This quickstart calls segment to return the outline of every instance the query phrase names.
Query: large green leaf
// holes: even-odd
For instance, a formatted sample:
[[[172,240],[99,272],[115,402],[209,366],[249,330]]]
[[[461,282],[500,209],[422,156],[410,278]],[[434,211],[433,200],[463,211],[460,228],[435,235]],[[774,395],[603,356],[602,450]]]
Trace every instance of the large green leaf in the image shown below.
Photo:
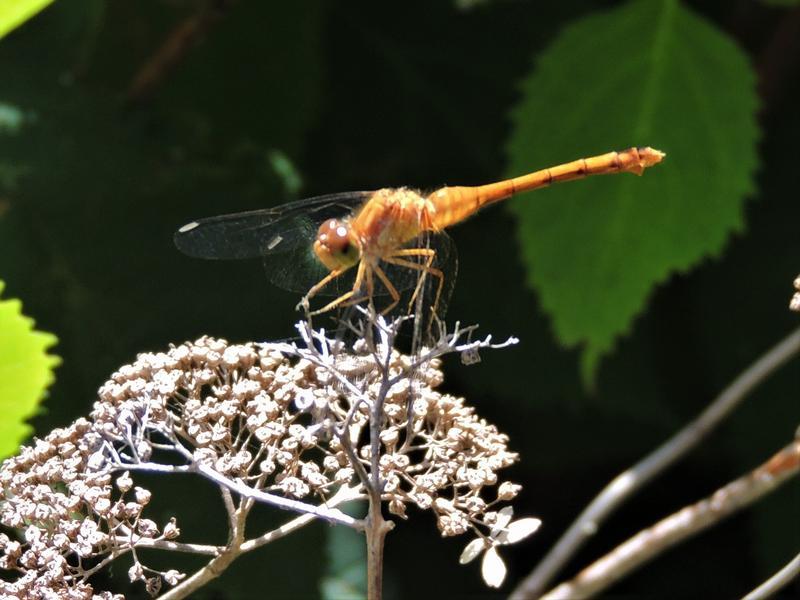
[[[13,300],[0,300],[0,458],[16,452],[20,443],[31,433],[31,427],[24,422],[35,413],[47,387],[53,382],[53,370],[60,362],[58,357],[47,354],[47,349],[57,342],[55,335],[33,330],[33,320],[21,314],[21,302]],[[5,286],[0,280],[0,294]]]
[[[50,4],[54,0],[0,0],[0,38],[4,37],[6,34],[26,21]]]
[[[509,173],[516,175],[548,164],[635,145],[650,145],[668,153],[665,162],[647,171],[642,178],[621,174],[557,186],[513,202],[528,282],[539,292],[543,307],[552,318],[556,335],[565,346],[582,345],[581,371],[585,382],[592,382],[600,357],[611,350],[617,337],[628,330],[655,285],[676,272],[685,271],[706,257],[719,255],[731,233],[743,230],[743,201],[753,190],[757,136],[755,79],[745,56],[726,36],[674,0],[636,0],[614,10],[589,16],[567,27],[542,56],[522,87],[523,98],[513,112],[514,131],[508,144]]]

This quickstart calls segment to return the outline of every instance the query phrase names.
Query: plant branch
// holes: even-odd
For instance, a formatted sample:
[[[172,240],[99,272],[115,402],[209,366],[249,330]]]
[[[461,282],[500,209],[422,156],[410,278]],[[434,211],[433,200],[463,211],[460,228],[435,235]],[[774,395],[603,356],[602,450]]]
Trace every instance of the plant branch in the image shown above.
[[[150,462],[146,463],[123,463],[115,465],[115,469],[124,470],[169,473],[181,473],[194,472],[244,497],[292,511],[310,514],[335,524],[339,524],[361,530],[363,526],[362,522],[338,510],[325,508],[258,490],[239,481],[228,478],[212,468],[200,464],[194,463],[187,465],[165,465]]]
[[[369,495],[369,505],[365,530],[367,550],[367,596],[369,600],[380,600],[382,595],[383,555],[386,534],[394,527],[393,523],[384,519],[382,512],[382,498],[383,484],[380,467],[380,450],[381,442],[380,435],[383,428],[383,421],[385,400],[391,386],[390,377],[390,365],[397,329],[402,321],[398,320],[387,326],[382,320],[377,321],[373,310],[371,306],[370,322],[377,322],[377,329],[380,336],[380,344],[376,346],[373,342],[371,349],[381,369],[381,382],[378,394],[372,402],[369,426],[370,442],[371,479],[367,488]],[[386,354],[381,358],[377,354],[379,348]]]
[[[187,597],[191,594],[204,586],[210,581],[214,579],[227,569],[230,564],[242,553],[241,547],[233,543],[226,547],[204,567],[170,590],[159,597],[159,600],[180,600]]]
[[[370,496],[369,512],[366,518],[366,524],[365,531],[367,547],[367,600],[380,600],[382,596],[383,554],[386,534],[393,529],[394,523],[383,518],[381,503],[373,501]]]
[[[255,500],[297,512],[306,513],[336,524],[344,525],[357,529],[361,529],[363,525],[360,521],[336,509],[329,509],[294,500],[255,489],[239,481],[227,478],[215,470],[196,463],[192,470],[246,498],[251,498]]]
[[[224,550],[224,546],[217,546],[201,544],[183,543],[162,539],[153,539],[141,537],[135,541],[134,545],[138,548],[149,548],[193,554],[208,555],[216,555]],[[117,543],[129,541],[129,536],[117,537],[114,541]]]
[[[742,600],[763,600],[774,595],[800,574],[800,554],[799,554],[780,570],[754,590],[746,595]]]
[[[304,514],[294,519],[275,529],[269,531],[256,538],[251,539],[245,542],[241,546],[242,553],[250,551],[281,538],[315,520],[315,516],[308,514]],[[358,491],[358,486],[353,487],[344,487],[339,489],[326,503],[327,508],[332,508],[344,502],[360,499],[364,496]]]
[[[583,570],[573,579],[558,586],[543,596],[546,600],[588,598],[602,591],[640,566],[677,544],[718,523],[725,518],[756,501],[776,488],[800,471],[800,440],[794,440],[757,469],[717,490],[714,494],[663,519],[652,526],[643,530]]]
[[[138,71],[129,86],[126,96],[127,102],[132,104],[144,102],[151,98],[155,91],[186,57],[190,51],[226,13],[236,0],[208,0],[201,10],[185,19],[172,29],[165,40]]]
[[[566,563],[596,532],[601,523],[634,493],[694,448],[730,413],[742,402],[749,392],[800,351],[800,329],[797,329],[771,349],[743,372],[692,422],[635,465],[612,480],[586,508],[529,576],[524,579],[511,594],[512,600],[538,597]]]

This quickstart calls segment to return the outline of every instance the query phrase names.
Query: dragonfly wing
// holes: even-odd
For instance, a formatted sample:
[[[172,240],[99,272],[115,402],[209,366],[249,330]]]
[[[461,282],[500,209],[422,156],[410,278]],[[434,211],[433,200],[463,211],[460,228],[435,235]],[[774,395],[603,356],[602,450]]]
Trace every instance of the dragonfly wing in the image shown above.
[[[183,253],[196,258],[227,260],[263,258],[268,277],[272,283],[287,290],[304,293],[327,274],[327,270],[317,259],[313,252],[313,242],[320,224],[329,218],[347,218],[366,201],[371,192],[351,192],[327,195],[299,201],[272,208],[218,216],[197,220],[181,227],[174,236],[175,245]],[[335,294],[344,281],[325,289],[324,293]]]
[[[297,245],[305,243],[312,244],[316,229],[322,222],[330,218],[342,218],[349,215],[369,197],[370,192],[347,192],[315,197],[286,204],[273,208],[255,210],[200,219],[182,226],[174,235],[174,241],[178,249],[185,254],[198,258],[223,260],[257,258],[269,253],[284,252]]]
[[[446,311],[455,282],[458,264],[456,247],[452,239],[443,231],[436,233],[428,232],[424,233],[405,245],[404,248],[415,248],[430,249],[434,251],[434,257],[431,267],[442,272],[443,276],[442,288],[437,302],[436,297],[439,287],[439,278],[430,273],[424,273],[419,270],[384,262],[381,265],[390,281],[401,294],[403,307],[407,306],[415,289],[416,289],[421,276],[424,277],[421,288],[423,311],[428,312],[430,307],[436,304],[436,315],[442,319]],[[426,256],[408,256],[403,258],[409,261],[422,265],[426,263]],[[416,305],[411,311],[418,311]]]
[[[329,270],[319,261],[313,250],[313,241],[318,229],[318,224],[303,218],[301,223],[294,223],[288,232],[293,233],[302,228],[308,234],[292,239],[285,237],[284,232],[276,232],[272,241],[275,246],[263,254],[263,263],[268,279],[277,286],[287,290],[304,294],[329,274]],[[356,270],[354,267],[332,281],[316,294],[323,296],[341,295],[353,288]]]

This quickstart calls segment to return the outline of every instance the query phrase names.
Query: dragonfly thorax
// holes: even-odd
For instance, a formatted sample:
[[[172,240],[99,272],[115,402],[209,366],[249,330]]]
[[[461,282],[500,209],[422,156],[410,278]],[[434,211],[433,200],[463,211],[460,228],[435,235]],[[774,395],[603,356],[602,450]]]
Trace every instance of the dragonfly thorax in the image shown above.
[[[341,271],[349,268],[358,263],[361,257],[361,249],[359,240],[348,223],[338,219],[329,219],[320,225],[314,245],[314,251],[319,260],[331,271]]]

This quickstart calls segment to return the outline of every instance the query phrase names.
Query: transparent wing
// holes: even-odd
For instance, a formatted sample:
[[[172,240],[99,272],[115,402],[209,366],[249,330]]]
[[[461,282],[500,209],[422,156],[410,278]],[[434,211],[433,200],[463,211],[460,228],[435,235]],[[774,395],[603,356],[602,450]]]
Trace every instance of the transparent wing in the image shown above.
[[[432,273],[384,262],[379,263],[389,279],[401,295],[401,301],[394,312],[407,312],[414,293],[421,278],[420,291],[418,297],[410,308],[410,312],[427,315],[431,314],[430,308],[435,306],[435,313],[441,319],[445,314],[455,282],[458,264],[456,247],[449,236],[444,232],[433,233],[426,232],[404,245],[403,248],[421,248],[434,250],[433,262],[429,265],[442,273],[441,291],[439,291],[440,279]],[[408,256],[404,259],[422,266],[427,263],[424,256]],[[388,292],[379,285],[375,295],[385,296]],[[375,307],[381,309],[380,303]]]
[[[320,263],[313,251],[313,242],[320,224],[328,219],[348,217],[361,207],[373,193],[364,191],[332,194],[299,201],[272,208],[199,219],[181,227],[174,236],[175,245],[183,253],[196,258],[227,260],[262,258],[268,279],[278,287],[303,294],[328,274],[327,268]],[[407,248],[429,248],[435,251],[432,267],[441,270],[444,275],[442,290],[436,302],[439,279],[419,270],[381,262],[381,266],[394,287],[401,293],[401,301],[394,312],[405,311],[422,276],[421,299],[425,308],[436,305],[436,315],[443,317],[454,284],[457,267],[456,249],[448,235],[441,233],[424,233],[403,246]],[[357,269],[352,268],[320,290],[318,295],[339,296],[352,289]],[[376,279],[374,295],[387,305],[389,291]],[[406,257],[409,261],[421,264],[425,263],[424,257]]]
[[[287,290],[304,293],[326,275],[328,271],[317,259],[313,252],[313,242],[320,224],[328,219],[348,217],[362,205],[372,193],[363,191],[332,194],[293,202],[278,207],[199,219],[181,227],[174,235],[175,246],[183,253],[196,258],[227,260],[263,258],[269,281]],[[347,280],[352,287],[352,274],[326,287],[324,294],[338,294],[340,289],[347,289]]]

